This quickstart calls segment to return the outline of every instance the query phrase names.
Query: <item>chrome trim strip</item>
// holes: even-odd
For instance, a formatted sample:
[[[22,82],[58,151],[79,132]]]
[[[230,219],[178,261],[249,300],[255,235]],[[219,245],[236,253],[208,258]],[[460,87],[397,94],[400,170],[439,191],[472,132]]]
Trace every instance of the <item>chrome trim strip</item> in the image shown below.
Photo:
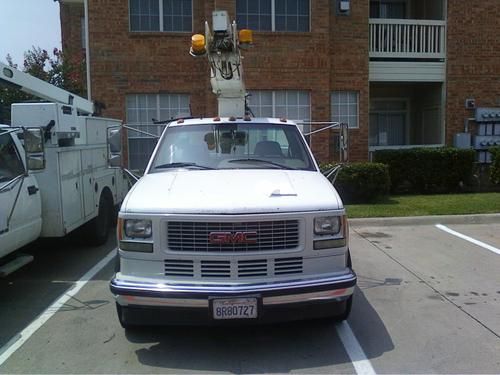
[[[200,308],[209,308],[209,303],[208,299],[196,299],[166,298],[144,297],[134,296],[120,295],[116,297],[116,301],[123,306],[132,305],[158,307],[177,307]],[[263,297],[263,305],[268,306],[295,303],[333,300],[351,295],[354,291],[354,287],[349,288],[309,293],[305,293],[279,296],[267,297]]]
[[[127,291],[170,293],[212,293],[223,294],[246,293],[253,293],[309,287],[316,287],[333,284],[356,281],[356,276],[354,272],[350,271],[349,273],[338,276],[319,279],[301,279],[281,282],[267,283],[261,283],[237,285],[229,285],[219,284],[215,285],[205,284],[185,284],[163,283],[136,282],[117,279],[116,276],[111,282],[111,287],[115,289],[118,293],[122,290],[126,295]]]
[[[132,305],[144,306],[161,307],[163,306],[168,307],[177,307],[200,308],[208,308],[209,304],[208,299],[192,299],[170,298],[141,297],[137,296],[117,295],[116,298],[116,302],[123,306]]]
[[[335,299],[351,295],[354,290],[354,286],[349,288],[309,293],[268,297],[263,297],[263,305],[275,305],[293,303],[327,300]]]

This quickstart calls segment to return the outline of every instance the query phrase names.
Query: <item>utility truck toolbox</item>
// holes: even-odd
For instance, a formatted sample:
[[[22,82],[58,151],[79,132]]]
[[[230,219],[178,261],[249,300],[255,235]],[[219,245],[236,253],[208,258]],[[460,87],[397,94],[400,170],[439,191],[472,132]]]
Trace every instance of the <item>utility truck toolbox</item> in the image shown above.
[[[0,63],[0,81],[51,102],[14,103],[11,107],[11,126],[0,125],[0,274],[6,275],[24,265],[26,257],[16,257],[17,250],[40,237],[62,237],[80,227],[86,231],[85,238],[95,245],[106,243],[111,222],[115,213],[114,207],[121,203],[128,188],[128,180],[120,169],[111,167],[111,157],[120,166],[121,154],[112,155],[111,142],[117,143],[114,133],[121,125],[122,121],[94,116],[94,103],[4,64]]]
[[[166,127],[144,175],[134,186],[126,197],[119,213],[118,230],[120,269],[111,282],[111,291],[116,297],[119,318],[123,325],[191,322],[252,321],[276,321],[322,316],[348,317],[356,278],[351,268],[348,245],[348,227],[342,202],[331,183],[321,174],[298,128],[293,122],[261,118],[244,119],[215,118],[173,121]]]

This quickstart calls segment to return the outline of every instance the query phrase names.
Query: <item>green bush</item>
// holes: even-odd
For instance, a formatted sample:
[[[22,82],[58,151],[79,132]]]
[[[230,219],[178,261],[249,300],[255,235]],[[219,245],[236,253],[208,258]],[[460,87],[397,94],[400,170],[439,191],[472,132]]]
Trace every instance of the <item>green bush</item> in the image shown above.
[[[354,163],[343,166],[338,175],[334,185],[342,199],[344,203],[367,203],[372,202],[388,194],[390,185],[389,173],[387,166],[379,163]],[[324,171],[329,169],[335,166],[335,164],[323,164],[320,168]]]
[[[456,192],[462,190],[464,185],[468,185],[472,182],[475,159],[475,151],[445,147],[439,148],[420,148],[393,150],[380,150],[375,152],[373,161],[388,165],[391,182],[391,192],[396,193],[431,194]]]
[[[490,181],[494,184],[500,184],[500,147],[495,147],[488,150],[491,152],[492,156],[492,163],[490,167]]]

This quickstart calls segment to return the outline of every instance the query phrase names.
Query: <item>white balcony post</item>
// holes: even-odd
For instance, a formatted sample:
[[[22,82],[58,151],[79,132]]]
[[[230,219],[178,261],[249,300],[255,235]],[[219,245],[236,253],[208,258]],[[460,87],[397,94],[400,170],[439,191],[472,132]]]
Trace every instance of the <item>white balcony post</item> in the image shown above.
[[[370,19],[370,39],[369,43],[370,49],[370,57],[387,58],[430,59],[428,58],[443,59],[446,57],[445,39],[446,31],[446,21],[424,20],[390,19]]]

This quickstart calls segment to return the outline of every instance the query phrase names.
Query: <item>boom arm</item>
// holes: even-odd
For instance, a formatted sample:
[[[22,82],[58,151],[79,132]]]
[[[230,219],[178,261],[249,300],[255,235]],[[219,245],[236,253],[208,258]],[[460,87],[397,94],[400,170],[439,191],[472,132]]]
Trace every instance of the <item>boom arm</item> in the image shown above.
[[[21,71],[4,64],[0,62],[0,83],[5,83],[10,86],[13,86],[27,93],[49,101],[73,106],[79,113],[91,115],[95,112],[95,107],[93,102],[71,93]]]
[[[245,30],[246,34],[242,34],[238,34],[236,23],[229,24],[227,11],[215,11],[213,14],[213,32],[211,32],[207,21],[205,24],[205,37],[199,34],[192,37],[193,44],[189,54],[196,57],[206,54],[208,59],[211,71],[211,76],[210,78],[212,89],[218,100],[218,108],[219,116],[245,116],[245,100],[246,92],[243,77],[242,57],[240,53],[240,48],[252,45],[250,30]]]

